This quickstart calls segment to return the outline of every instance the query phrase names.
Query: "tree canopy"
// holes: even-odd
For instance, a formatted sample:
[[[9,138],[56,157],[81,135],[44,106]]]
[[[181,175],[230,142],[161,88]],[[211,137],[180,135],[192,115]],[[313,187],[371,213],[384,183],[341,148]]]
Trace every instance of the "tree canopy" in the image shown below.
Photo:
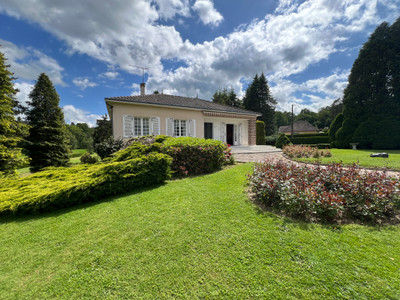
[[[9,65],[6,65],[6,59],[3,53],[0,52],[0,175],[3,173],[7,175],[15,173],[15,169],[19,166],[23,164],[24,160],[21,153],[21,149],[18,145],[22,138],[27,132],[27,126],[17,120],[15,116],[18,112],[19,104],[15,97],[17,92],[13,85],[14,76],[12,72],[8,70]]]
[[[390,26],[385,22],[378,26],[361,49],[357,58],[354,63],[349,76],[349,83],[344,92],[343,102],[344,106],[342,127],[336,132],[336,144],[341,148],[348,148],[350,142],[359,142],[361,147],[379,149],[385,149],[400,148],[400,132],[399,128],[400,120],[400,25],[400,17]]]
[[[213,102],[235,107],[242,107],[242,103],[241,102],[238,98],[233,88],[229,89],[225,88],[224,89],[216,91],[213,96],[212,100]]]
[[[275,111],[276,101],[272,96],[269,89],[268,83],[263,73],[259,77],[257,73],[252,82],[247,89],[245,97],[243,99],[243,104],[246,109],[257,112],[261,113],[263,115],[259,119],[265,122],[266,129],[266,135],[272,135],[275,130],[275,120],[274,115]]]
[[[27,147],[28,152],[31,159],[31,170],[36,171],[49,166],[64,166],[68,164],[69,160],[70,150],[68,136],[65,128],[64,119],[64,115],[59,105],[60,99],[52,83],[46,73],[40,74],[34,87],[29,96],[31,100],[29,103],[29,109],[27,112],[27,121],[30,126]]]

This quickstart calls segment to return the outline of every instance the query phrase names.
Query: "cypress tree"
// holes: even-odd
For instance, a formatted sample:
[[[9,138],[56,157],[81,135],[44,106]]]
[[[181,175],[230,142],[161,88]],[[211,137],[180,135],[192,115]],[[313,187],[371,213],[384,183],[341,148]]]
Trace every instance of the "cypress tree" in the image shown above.
[[[392,126],[385,128],[378,124],[390,124],[389,120],[395,125],[400,119],[400,90],[399,86],[400,78],[400,19],[398,19],[391,27],[385,22],[378,26],[374,32],[360,50],[358,58],[354,62],[349,78],[349,83],[344,92],[343,105],[344,103],[344,113],[343,124],[336,134],[336,145],[341,148],[348,148],[350,142],[360,142],[360,146],[365,147],[390,149],[397,146],[400,142],[391,140],[397,138],[398,135],[394,134],[396,129]],[[388,131],[393,131],[392,135],[387,134]]]
[[[3,53],[0,52],[0,174],[7,174],[5,175],[15,174],[15,169],[23,164],[25,162],[21,153],[21,148],[18,147],[18,143],[22,140],[22,138],[27,132],[27,126],[16,120],[15,115],[19,105],[15,97],[17,91],[14,87],[12,81],[14,80],[13,73],[8,70],[9,66],[5,64],[6,59]]]
[[[268,83],[263,73],[262,73],[260,77],[256,74],[252,82],[246,91],[246,94],[243,100],[243,104],[246,109],[262,113],[262,115],[259,119],[265,123],[266,135],[272,135],[275,130],[275,120],[274,116],[275,112],[276,100],[272,96],[269,89]]]
[[[46,74],[42,72],[29,96],[31,100],[29,103],[30,108],[27,113],[27,121],[30,126],[27,149],[31,160],[31,171],[37,171],[50,166],[65,166],[69,163],[70,150],[68,137],[65,126],[64,119],[64,115],[59,105],[60,99],[52,83]]]

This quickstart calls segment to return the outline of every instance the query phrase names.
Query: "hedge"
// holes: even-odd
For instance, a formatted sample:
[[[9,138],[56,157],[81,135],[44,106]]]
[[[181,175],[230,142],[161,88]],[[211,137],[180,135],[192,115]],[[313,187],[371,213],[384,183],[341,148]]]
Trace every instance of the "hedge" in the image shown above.
[[[21,178],[4,178],[0,183],[0,214],[13,214],[34,213],[53,210],[85,202],[94,201],[110,196],[128,192],[143,187],[160,184],[170,177],[170,170],[171,158],[164,154],[152,154],[120,162],[103,163],[91,165],[86,164],[68,167],[49,168],[29,176]]]
[[[256,123],[256,144],[259,145],[264,145],[266,144],[266,140],[265,123],[262,121],[257,120]]]
[[[318,136],[300,137],[295,137],[291,138],[290,136],[290,141],[294,144],[328,144],[329,142],[329,137],[328,135],[324,135],[322,136]]]
[[[178,138],[173,138],[165,140],[161,148],[161,152],[169,155],[173,158],[171,167],[172,171],[178,176],[194,175],[213,172],[221,168],[225,163],[229,163],[233,162],[230,150],[227,146],[220,141],[214,140],[189,137],[180,137]]]

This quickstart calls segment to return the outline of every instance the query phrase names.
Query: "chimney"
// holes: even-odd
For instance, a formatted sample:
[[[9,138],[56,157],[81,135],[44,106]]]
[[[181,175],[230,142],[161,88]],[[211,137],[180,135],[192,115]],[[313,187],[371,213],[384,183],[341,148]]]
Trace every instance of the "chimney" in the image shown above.
[[[144,82],[140,84],[140,95],[143,96],[145,95],[145,83]]]

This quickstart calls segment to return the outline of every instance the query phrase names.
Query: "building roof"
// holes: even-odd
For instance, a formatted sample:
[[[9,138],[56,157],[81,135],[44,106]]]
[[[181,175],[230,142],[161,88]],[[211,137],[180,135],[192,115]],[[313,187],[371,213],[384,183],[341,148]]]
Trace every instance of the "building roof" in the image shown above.
[[[131,96],[113,97],[105,98],[105,101],[133,103],[140,104],[155,105],[173,107],[180,107],[196,109],[206,111],[215,111],[220,112],[231,113],[260,116],[260,113],[216,103],[210,101],[194,98],[185,97],[163,94],[147,94],[149,95]]]
[[[305,120],[301,120],[299,121],[295,121],[293,124],[293,129],[294,133],[299,132],[316,132],[320,131],[314,126],[307,121]],[[289,126],[280,126],[278,132],[281,133],[291,133],[291,125],[287,125]]]

